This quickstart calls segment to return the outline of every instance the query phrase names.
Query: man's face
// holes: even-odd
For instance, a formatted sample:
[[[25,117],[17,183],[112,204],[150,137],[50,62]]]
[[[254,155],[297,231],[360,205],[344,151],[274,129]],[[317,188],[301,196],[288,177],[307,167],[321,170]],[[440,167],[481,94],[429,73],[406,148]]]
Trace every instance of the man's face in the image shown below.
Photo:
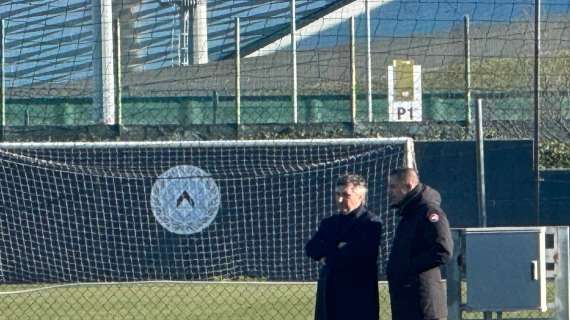
[[[337,186],[335,190],[336,203],[340,212],[344,214],[347,214],[361,205],[364,199],[364,196],[360,188],[355,188],[353,184],[349,184],[344,186]]]
[[[391,176],[389,180],[389,201],[390,205],[394,205],[399,204],[410,190],[409,186],[408,185],[405,181],[400,181],[397,179]]]

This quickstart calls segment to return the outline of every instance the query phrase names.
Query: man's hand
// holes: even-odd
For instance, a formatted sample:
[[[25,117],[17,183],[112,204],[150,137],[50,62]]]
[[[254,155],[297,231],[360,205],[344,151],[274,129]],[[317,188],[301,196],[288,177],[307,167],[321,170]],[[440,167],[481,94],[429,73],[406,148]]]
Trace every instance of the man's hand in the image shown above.
[[[322,257],[319,261],[324,264],[326,264],[326,257]]]
[[[340,249],[347,245],[347,243],[345,242],[339,242],[339,244],[337,246],[338,249]]]

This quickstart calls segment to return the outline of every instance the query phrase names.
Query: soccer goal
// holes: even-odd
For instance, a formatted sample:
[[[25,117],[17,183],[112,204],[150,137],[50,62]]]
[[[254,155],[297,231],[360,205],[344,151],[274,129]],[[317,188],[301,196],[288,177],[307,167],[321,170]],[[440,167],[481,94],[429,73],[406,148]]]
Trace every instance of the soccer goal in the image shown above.
[[[368,206],[381,217],[384,227],[381,243],[380,274],[383,272],[395,226],[394,212],[388,208],[387,178],[393,168],[414,166],[413,141],[407,138],[377,139],[106,143],[0,143],[0,307],[8,318],[18,319],[53,318],[108,318],[137,319],[149,317],[223,318],[222,311],[235,315],[250,307],[243,317],[255,319],[268,317],[288,319],[305,318],[312,313],[313,283],[317,276],[318,265],[304,256],[304,244],[316,229],[321,219],[335,212],[333,195],[336,177],[347,172],[362,174],[369,182]]]

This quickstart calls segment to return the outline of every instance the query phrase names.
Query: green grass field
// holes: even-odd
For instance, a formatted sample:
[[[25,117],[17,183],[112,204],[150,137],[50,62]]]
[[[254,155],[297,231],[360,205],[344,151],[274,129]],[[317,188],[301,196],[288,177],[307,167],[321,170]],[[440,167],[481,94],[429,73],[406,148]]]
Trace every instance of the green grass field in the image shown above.
[[[92,285],[71,286],[47,289],[26,293],[0,295],[1,319],[106,319],[237,319],[312,319],[315,288],[314,284],[290,284],[282,285],[227,283],[201,284],[190,283],[148,283],[144,284]],[[30,289],[34,287],[10,286],[1,286],[0,292]]]
[[[106,320],[111,319],[158,319],[162,320],[177,319],[253,320],[258,319],[308,320],[313,319],[315,292],[315,285],[311,283],[302,284],[286,283],[282,284],[226,282],[204,283],[147,283],[137,284],[93,284],[71,285],[58,287],[5,285],[0,287],[0,319],[12,320],[45,319],[69,320],[86,319]],[[530,311],[503,313],[503,319],[532,319],[552,316],[552,311],[545,314]],[[390,319],[389,297],[386,283],[380,283],[381,320]],[[469,312],[464,314],[464,319],[482,319],[482,313]],[[553,292],[553,284],[549,283],[549,292]],[[553,300],[553,295],[549,294],[549,301]]]

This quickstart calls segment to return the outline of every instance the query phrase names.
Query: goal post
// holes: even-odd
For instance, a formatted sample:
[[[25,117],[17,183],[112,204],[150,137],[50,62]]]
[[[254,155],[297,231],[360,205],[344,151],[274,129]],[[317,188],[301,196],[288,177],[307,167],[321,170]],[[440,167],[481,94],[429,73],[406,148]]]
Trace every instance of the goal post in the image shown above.
[[[334,213],[334,186],[337,176],[346,173],[362,174],[369,182],[368,206],[379,216],[384,225],[381,243],[380,273],[383,274],[396,222],[394,211],[389,209],[387,195],[387,178],[392,170],[402,167],[415,167],[413,141],[408,138],[386,139],[351,139],[181,142],[59,143],[0,143],[0,294],[3,286],[33,284],[48,287],[55,284],[132,283],[163,281],[189,282],[227,280],[304,282],[316,280],[318,265],[304,256],[304,245],[323,218]]]

